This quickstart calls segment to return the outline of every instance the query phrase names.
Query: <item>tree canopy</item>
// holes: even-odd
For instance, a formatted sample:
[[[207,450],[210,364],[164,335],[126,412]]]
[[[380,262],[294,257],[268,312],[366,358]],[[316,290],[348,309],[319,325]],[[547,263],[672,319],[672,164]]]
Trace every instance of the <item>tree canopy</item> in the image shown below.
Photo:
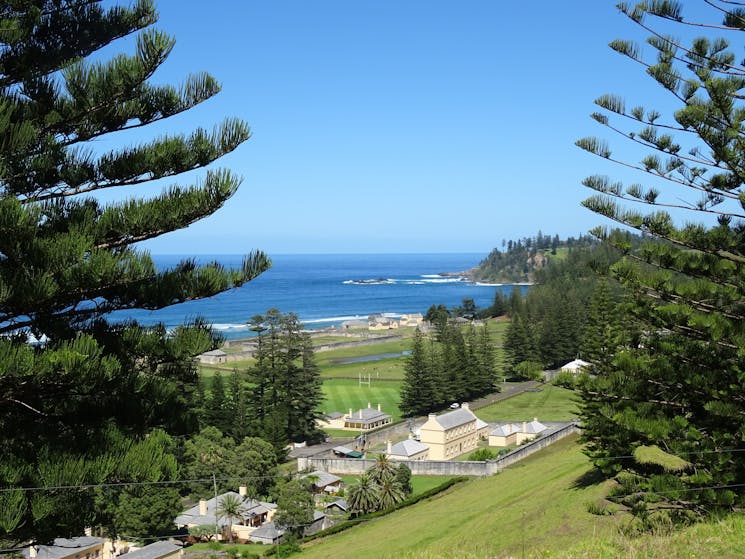
[[[638,162],[612,151],[605,140],[585,137],[577,142],[581,148],[633,171],[637,182],[627,185],[598,174],[587,178],[583,183],[598,193],[583,203],[588,209],[650,237],[639,251],[631,251],[627,240],[600,227],[594,233],[626,254],[612,272],[634,299],[628,307],[642,334],[637,343],[613,343],[617,336],[608,336],[602,346],[613,356],[584,387],[584,437],[596,465],[620,481],[614,497],[648,523],[662,514],[687,519],[703,513],[743,506],[744,498],[745,380],[745,270],[745,152],[743,145],[745,68],[730,48],[729,38],[738,38],[745,27],[744,13],[739,2],[708,1],[710,19],[689,20],[681,2],[648,0],[634,5],[619,3],[620,11],[646,35],[656,59],[646,59],[636,42],[614,39],[610,48],[638,63],[671,98],[670,110],[631,104],[616,94],[601,95],[595,103],[602,109],[591,115],[600,124],[638,149],[642,154]]]
[[[145,328],[131,321],[116,323],[108,315],[114,310],[155,309],[212,295],[248,282],[270,266],[262,252],[250,252],[239,269],[225,269],[218,263],[199,265],[189,258],[168,269],[160,269],[137,243],[177,230],[215,212],[236,192],[241,180],[227,169],[210,168],[193,185],[170,185],[148,198],[136,197],[133,188],[205,167],[242,144],[250,135],[247,124],[232,117],[210,129],[198,128],[183,134],[172,132],[131,145],[103,150],[100,145],[115,145],[117,132],[142,128],[188,110],[220,92],[219,82],[206,73],[193,73],[178,85],[156,85],[150,79],[174,47],[174,39],[152,27],[158,18],[151,0],[136,0],[129,8],[88,0],[23,0],[0,3],[0,445],[0,488],[45,487],[47,491],[0,491],[0,539],[9,543],[81,534],[83,527],[95,524],[92,491],[60,491],[57,486],[145,480],[158,464],[138,464],[134,453],[140,439],[159,425],[173,433],[189,432],[195,425],[184,413],[197,376],[192,357],[217,345],[211,329],[199,320],[170,332],[163,326]],[[118,39],[136,33],[133,52],[105,59],[97,52]],[[27,345],[29,334],[42,344]]]

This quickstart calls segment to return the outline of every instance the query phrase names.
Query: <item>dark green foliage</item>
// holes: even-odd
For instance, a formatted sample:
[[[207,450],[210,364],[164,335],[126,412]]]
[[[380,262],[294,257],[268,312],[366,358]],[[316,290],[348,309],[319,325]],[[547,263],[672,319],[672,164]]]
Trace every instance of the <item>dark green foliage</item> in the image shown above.
[[[275,522],[282,527],[288,532],[296,537],[302,537],[303,531],[306,526],[312,523],[313,519],[314,502],[312,494],[304,484],[298,480],[290,480],[282,483],[279,487],[277,501],[277,512],[275,516]]]
[[[280,451],[290,441],[300,442],[304,441],[315,442],[322,440],[324,434],[317,426],[316,421],[320,416],[318,409],[322,397],[320,370],[316,364],[312,345],[309,335],[303,331],[302,325],[294,313],[282,314],[276,309],[271,309],[263,316],[253,317],[252,322],[258,329],[256,361],[252,368],[247,371],[248,380],[253,388],[247,401],[255,430],[272,443]]]
[[[208,326],[198,321],[169,334],[164,327],[144,329],[134,323],[112,324],[107,314],[116,310],[155,309],[216,294],[249,281],[270,266],[262,253],[249,254],[240,269],[226,270],[216,263],[199,266],[187,259],[171,269],[157,270],[149,254],[135,244],[182,228],[217,211],[236,191],[240,180],[227,170],[214,168],[194,185],[171,187],[144,200],[131,195],[104,203],[94,196],[104,189],[132,186],[202,168],[235,149],[250,136],[246,123],[230,118],[213,129],[176,133],[102,153],[96,147],[116,138],[115,132],[162,121],[212,97],[220,90],[215,78],[197,71],[180,86],[156,85],[148,81],[174,48],[174,39],[148,27],[158,19],[151,1],[138,0],[129,8],[85,0],[20,0],[0,7],[0,335],[0,488],[89,484],[138,480],[149,468],[160,469],[155,455],[137,471],[130,462],[140,441],[157,426],[183,435],[197,428],[189,403],[197,386],[193,356],[215,347],[217,342]],[[91,491],[56,491],[4,492],[0,498],[0,546],[81,534],[84,527],[98,525]],[[138,33],[134,54],[103,58],[97,51],[132,33]],[[25,345],[27,333],[49,342],[35,348]]]
[[[406,360],[404,379],[401,389],[401,397],[400,408],[405,415],[417,416],[425,414],[430,408],[431,402],[437,401],[439,389],[436,376],[433,371],[425,349],[425,338],[418,328],[414,334],[411,351]]]
[[[181,498],[176,487],[150,486],[142,488],[123,491],[119,497],[118,502],[114,515],[114,521],[119,537],[142,538],[146,541],[155,536],[163,536],[171,534],[176,529],[173,520],[183,509]]]
[[[742,101],[743,67],[724,39],[701,38],[674,44],[663,34],[649,39],[658,60],[642,60],[639,48],[627,41],[614,41],[613,49],[644,65],[648,74],[668,92],[674,105],[665,116],[660,112],[639,107],[627,112],[622,99],[607,94],[596,101],[605,112],[594,119],[647,148],[649,154],[638,163],[617,160],[637,170],[643,184],[622,185],[594,175],[583,182],[598,193],[583,204],[593,211],[652,237],[638,251],[630,251],[626,239],[598,228],[596,235],[626,254],[612,269],[612,276],[625,287],[629,314],[638,325],[625,340],[626,322],[620,329],[604,312],[603,293],[595,300],[597,327],[606,329],[600,344],[588,338],[590,352],[602,353],[602,344],[611,345],[610,358],[600,358],[596,376],[583,383],[583,420],[588,452],[601,472],[615,474],[619,485],[612,498],[628,507],[637,517],[638,527],[648,528],[717,511],[739,509],[745,502],[745,443],[745,360],[745,303],[745,197],[742,186],[745,179],[742,134],[745,112]],[[680,2],[645,2],[621,8],[623,13],[647,30],[655,30],[655,15],[687,23]],[[710,11],[713,23],[724,14],[721,33],[740,31],[739,16],[723,3]],[[611,152],[599,153],[601,142],[591,138],[577,143],[592,153],[613,159]],[[622,125],[610,121],[615,113],[625,116],[640,129],[625,131]],[[682,209],[704,222],[692,224],[690,215],[679,217]],[[672,138],[675,133],[687,144],[680,145]],[[635,202],[633,209],[623,205],[627,201]]]
[[[396,469],[395,478],[396,483],[400,486],[406,498],[409,498],[413,492],[413,488],[411,482],[411,476],[412,474],[410,468],[404,463],[400,463]]]
[[[564,241],[560,241],[558,237],[545,236],[539,231],[536,237],[529,237],[515,241],[509,241],[507,251],[502,251],[496,248],[471,272],[472,277],[478,281],[497,283],[510,283],[533,282],[539,270],[545,268],[557,253],[558,248],[575,248],[587,247],[597,244],[597,240],[592,236],[582,235],[577,239],[571,237]]]
[[[489,448],[481,448],[468,455],[467,459],[471,461],[483,461],[490,460],[496,457],[496,451]]]
[[[213,475],[217,478],[217,488],[220,493],[231,490],[235,491],[236,487],[243,485],[247,487],[248,495],[252,497],[260,497],[268,495],[274,484],[277,473],[277,456],[271,444],[259,438],[247,437],[237,445],[231,437],[224,436],[220,431],[213,427],[208,427],[184,442],[182,470],[186,479],[201,480],[192,484],[191,491],[199,496],[210,496],[214,491],[212,479]]]
[[[618,287],[608,287],[602,310],[600,300],[590,304],[600,278],[621,255],[616,249],[600,244],[568,249],[565,259],[552,261],[536,275],[537,284],[528,291],[524,299],[519,296],[519,291],[514,288],[510,298],[510,312],[511,322],[505,334],[505,348],[508,366],[514,371],[519,364],[526,361],[539,363],[544,369],[556,368],[578,357],[584,357],[584,348],[596,355],[603,347],[599,337],[605,333],[605,327],[598,325],[603,316],[613,315],[615,323],[620,324],[623,320],[623,310],[616,302],[621,300],[619,295],[611,296],[612,290],[618,291]],[[618,234],[631,247],[636,247],[641,239],[625,234]],[[595,340],[585,339],[589,336]]]
[[[472,325],[462,326],[451,324],[445,324],[437,339],[425,338],[419,331],[415,333],[411,353],[407,359],[404,378],[402,383],[400,408],[403,414],[409,416],[423,415],[449,405],[453,402],[466,401],[496,391],[499,379],[499,373],[492,342],[486,326],[476,330]]]

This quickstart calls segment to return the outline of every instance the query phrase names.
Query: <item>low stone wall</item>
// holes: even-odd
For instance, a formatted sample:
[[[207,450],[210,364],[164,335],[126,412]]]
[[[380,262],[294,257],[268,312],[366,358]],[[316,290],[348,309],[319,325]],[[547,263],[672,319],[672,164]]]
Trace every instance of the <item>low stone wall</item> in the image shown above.
[[[487,476],[492,475],[513,464],[565,437],[580,432],[578,423],[571,423],[544,436],[523,445],[511,452],[497,459],[482,462],[460,461],[409,461],[405,462],[414,475],[465,476]],[[298,470],[320,470],[335,474],[357,475],[363,473],[374,464],[374,460],[365,459],[319,458],[303,457],[298,459]]]
[[[379,336],[373,336],[363,339],[358,339],[354,341],[344,342],[338,342],[321,345],[314,347],[314,351],[319,352],[345,348],[371,345],[383,342],[400,340],[404,337],[401,335],[381,335]]]

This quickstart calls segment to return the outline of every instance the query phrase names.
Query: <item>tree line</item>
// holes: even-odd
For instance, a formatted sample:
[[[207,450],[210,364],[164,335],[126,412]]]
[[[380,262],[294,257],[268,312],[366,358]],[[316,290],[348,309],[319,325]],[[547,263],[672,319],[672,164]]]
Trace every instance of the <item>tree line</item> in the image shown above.
[[[406,360],[404,376],[402,383],[400,409],[405,416],[423,415],[442,408],[454,402],[468,401],[492,392],[497,389],[500,378],[491,336],[486,326],[477,328],[470,325],[462,326],[445,321],[430,335],[425,335],[419,329],[415,331],[410,354]]]

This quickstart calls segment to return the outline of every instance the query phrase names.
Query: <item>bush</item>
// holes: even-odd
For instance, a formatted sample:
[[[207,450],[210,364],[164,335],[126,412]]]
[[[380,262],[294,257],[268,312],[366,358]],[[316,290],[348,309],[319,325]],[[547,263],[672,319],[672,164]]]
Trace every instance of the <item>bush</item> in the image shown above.
[[[577,387],[577,379],[574,373],[567,371],[560,372],[553,378],[552,383],[553,385],[562,387],[573,390]]]
[[[489,448],[482,448],[475,451],[468,455],[467,459],[471,461],[483,461],[490,460],[496,457],[496,452]]]

